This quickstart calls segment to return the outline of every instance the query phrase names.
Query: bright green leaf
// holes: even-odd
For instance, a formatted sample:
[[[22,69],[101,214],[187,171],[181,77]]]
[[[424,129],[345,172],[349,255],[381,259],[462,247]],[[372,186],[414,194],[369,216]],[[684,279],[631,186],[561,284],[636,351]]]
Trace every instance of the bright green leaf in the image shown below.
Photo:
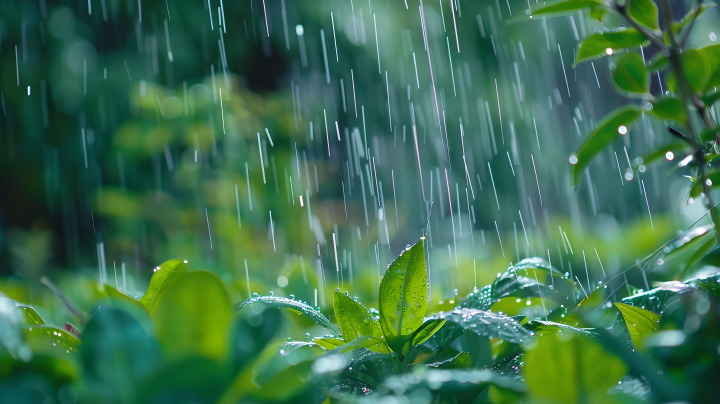
[[[367,309],[358,302],[337,290],[334,295],[333,304],[336,319],[342,333],[342,337],[343,341],[348,342],[360,336],[374,336],[379,338],[383,335],[379,323]]]
[[[331,323],[329,319],[320,312],[319,308],[315,309],[304,302],[284,297],[268,296],[255,296],[233,305],[232,311],[236,312],[253,304],[263,304],[272,307],[287,309],[299,315],[303,315],[314,321],[319,325],[337,334],[341,334],[340,330]]]
[[[412,345],[415,346],[422,344],[430,338],[444,326],[447,320],[429,320],[424,323],[416,331],[414,336]]]
[[[380,287],[379,300],[380,323],[387,342],[392,347],[394,343],[405,339],[422,325],[427,306],[426,296],[427,292],[427,278],[424,253],[424,237],[412,247],[404,251],[390,266],[383,277]]]
[[[658,22],[658,9],[653,0],[631,0],[628,14],[637,22],[641,25],[651,29],[651,30],[655,31],[659,29]]]
[[[351,351],[356,349],[365,348],[370,350],[370,351],[382,354],[388,354],[391,352],[390,349],[384,340],[380,338],[372,336],[360,336],[338,347],[338,351],[342,353]]]
[[[609,353],[598,343],[591,339],[579,336],[568,337],[557,334],[550,334],[539,338],[537,346],[533,349],[526,352],[523,358],[526,364],[520,369],[527,382],[530,396],[533,402],[564,402],[568,403],[589,402],[602,402],[608,389],[616,384],[627,372],[626,366],[621,359]]]
[[[649,75],[646,69],[642,58],[640,54],[633,52],[621,56],[617,61],[616,68],[613,73],[613,80],[620,89],[625,91],[637,93],[648,93],[650,84]]]
[[[151,317],[156,325],[158,338],[168,353],[173,354],[184,354],[191,352],[218,360],[223,360],[227,347],[227,338],[231,312],[228,294],[222,281],[216,276],[210,273],[201,271],[188,273],[181,276],[164,291],[163,295],[159,298],[153,311]]]
[[[720,86],[720,44],[707,47],[701,49],[704,53],[708,60],[708,64],[710,68],[710,76],[706,85],[705,91],[710,91],[715,87]]]
[[[680,59],[681,69],[690,86],[694,92],[700,92],[705,89],[711,77],[711,65],[705,52],[701,49],[692,49],[682,52]]]
[[[590,134],[582,146],[578,150],[576,154],[577,162],[573,166],[573,174],[575,186],[579,185],[584,170],[590,163],[595,156],[599,152],[613,141],[619,136],[619,127],[624,126],[629,133],[631,124],[641,115],[641,111],[639,107],[635,105],[626,105],[615,110],[606,116],[601,120]]]
[[[601,6],[593,6],[595,7],[591,7],[591,9],[589,12],[590,17],[596,20],[601,23],[603,18],[608,12],[608,11],[605,7]]]
[[[684,103],[680,98],[674,97],[665,97],[655,101],[652,105],[652,109],[648,112],[660,119],[678,122],[682,124],[687,124],[687,117]]]
[[[332,350],[336,348],[345,344],[346,343],[342,339],[336,338],[324,337],[326,338],[316,338],[312,340],[319,346],[327,350]]]
[[[587,7],[597,7],[604,4],[604,0],[564,0],[540,8],[532,11],[531,15],[535,16],[553,14],[558,14],[558,15],[574,13]]]
[[[147,289],[140,302],[150,314],[154,310],[154,306],[159,295],[168,287],[177,280],[179,276],[187,271],[187,266],[185,261],[178,259],[174,259],[164,263],[155,269]]]
[[[662,316],[653,312],[637,307],[621,303],[615,303],[623,316],[632,340],[634,347],[638,350],[643,350],[645,347],[645,338],[650,334],[659,330],[659,322]]]
[[[587,37],[581,44],[577,54],[575,65],[583,61],[596,58],[606,54],[606,49],[610,48],[615,52],[632,47],[638,47],[649,42],[645,36],[635,29],[630,28],[624,30],[601,33],[596,33]]]
[[[516,318],[503,315],[487,311],[463,308],[454,310],[450,312],[440,312],[432,318],[437,319],[443,319],[448,321],[448,327],[453,323],[467,330],[486,337],[497,338],[517,344],[528,343],[532,338],[531,333],[521,326]]]

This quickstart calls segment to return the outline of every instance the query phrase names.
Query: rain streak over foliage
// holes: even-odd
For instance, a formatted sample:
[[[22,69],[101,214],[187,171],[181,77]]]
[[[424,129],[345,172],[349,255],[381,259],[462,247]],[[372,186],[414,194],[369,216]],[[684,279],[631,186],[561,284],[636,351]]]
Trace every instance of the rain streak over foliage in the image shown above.
[[[720,127],[720,12],[710,0],[564,0],[543,2],[459,0],[144,0],[0,1],[0,403],[337,403],[657,403],[714,402],[720,369],[720,194]]]

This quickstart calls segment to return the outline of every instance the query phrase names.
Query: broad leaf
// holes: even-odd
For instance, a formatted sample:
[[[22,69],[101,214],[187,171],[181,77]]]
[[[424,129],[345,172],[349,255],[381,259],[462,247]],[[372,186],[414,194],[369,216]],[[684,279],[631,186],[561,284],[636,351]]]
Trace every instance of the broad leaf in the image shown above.
[[[529,343],[532,338],[531,333],[519,324],[517,318],[507,316],[487,311],[463,308],[464,309],[456,309],[450,312],[440,312],[432,318],[437,319],[444,319],[476,334],[491,338],[497,338],[516,344]]]
[[[381,354],[388,354],[391,352],[389,347],[383,339],[372,336],[360,336],[336,348],[341,353],[343,353],[362,348],[365,348],[373,352]]]
[[[415,332],[412,345],[415,346],[422,344],[430,338],[442,328],[445,324],[447,320],[429,320],[424,323]]]
[[[334,293],[333,305],[336,319],[342,333],[342,337],[343,341],[348,342],[353,340],[359,336],[374,336],[379,338],[383,336],[382,331],[379,324],[372,314],[362,305],[348,296],[338,291]]]
[[[655,101],[652,105],[652,108],[649,112],[657,118],[666,120],[675,121],[683,124],[687,124],[687,117],[684,103],[680,98],[672,97],[665,97]]]
[[[622,303],[615,303],[622,314],[633,342],[634,347],[638,350],[644,350],[645,346],[645,338],[652,333],[659,330],[659,322],[661,318],[659,314],[633,306]]]
[[[564,402],[568,403],[589,402],[601,402],[609,388],[615,385],[627,372],[625,365],[621,359],[609,353],[598,343],[591,339],[579,336],[560,338],[556,335],[551,334],[539,338],[537,346],[524,354],[525,365],[521,369],[521,373],[525,376],[530,396],[534,402]]]
[[[521,360],[523,353],[517,353],[497,361],[483,367],[479,370],[488,370],[499,373],[503,375],[513,376],[518,374],[521,367],[525,364]]]
[[[187,264],[184,260],[174,259],[164,263],[155,269],[147,289],[140,302],[150,314],[154,310],[154,306],[159,295],[182,275],[187,272]]]
[[[658,9],[653,0],[631,0],[628,12],[631,18],[632,18],[641,25],[651,29],[656,32],[659,28],[658,23]]]
[[[619,127],[624,126],[629,131],[632,123],[641,115],[641,111],[639,107],[635,105],[626,105],[615,110],[602,119],[588,137],[584,143],[578,150],[576,154],[577,163],[572,166],[573,171],[574,185],[579,185],[584,170],[590,163],[597,153],[614,141],[619,135]]]
[[[222,360],[227,349],[227,339],[231,313],[228,294],[222,281],[216,276],[208,272],[199,271],[185,274],[166,289],[156,304],[151,316],[156,326],[158,338],[168,354],[182,355],[191,352],[213,359]]]
[[[649,92],[650,82],[649,75],[646,69],[642,58],[640,54],[635,52],[631,52],[624,55],[617,59],[616,64],[617,66],[612,75],[614,83],[622,90],[635,93],[645,93]]]
[[[577,54],[575,65],[583,61],[596,58],[605,55],[608,48],[613,49],[614,53],[627,48],[643,46],[649,42],[645,36],[635,29],[630,28],[624,30],[601,33],[596,33],[587,37],[581,44]]]
[[[634,377],[635,376],[625,376],[614,386],[608,390],[608,395],[615,395],[619,397],[624,396],[630,396],[642,400],[642,402],[648,402],[652,395],[651,383],[647,379]],[[618,402],[625,402],[627,401],[619,399]]]
[[[709,82],[711,77],[711,67],[710,62],[703,49],[691,49],[683,52],[680,58],[680,63],[682,71],[690,86],[694,92],[701,92],[705,89]]]
[[[486,370],[454,370],[434,369],[418,373],[409,373],[392,376],[385,381],[384,386],[398,395],[402,395],[416,389],[421,389],[444,392],[452,392],[468,390],[476,390],[478,393],[488,385],[497,385],[515,391],[524,391],[525,387],[523,383],[511,377],[504,376],[498,373]]]
[[[715,87],[720,86],[720,44],[707,47],[701,49],[707,58],[710,69],[710,76],[706,85],[705,91],[711,90]]]
[[[426,298],[427,292],[427,278],[424,253],[424,237],[412,247],[407,249],[391,264],[383,277],[380,287],[379,300],[380,324],[387,342],[392,348],[394,343],[404,340],[422,325],[427,306]]]
[[[587,7],[595,7],[605,4],[603,0],[564,0],[540,8],[532,11],[531,15],[535,16],[553,14],[558,14],[558,15],[574,13]]]
[[[254,296],[234,305],[231,311],[236,312],[244,308],[253,304],[263,304],[267,306],[285,309],[289,309],[293,312],[299,315],[303,315],[314,321],[319,325],[337,334],[341,334],[340,330],[331,323],[329,319],[322,314],[319,309],[313,308],[304,302],[288,298],[271,296]]]

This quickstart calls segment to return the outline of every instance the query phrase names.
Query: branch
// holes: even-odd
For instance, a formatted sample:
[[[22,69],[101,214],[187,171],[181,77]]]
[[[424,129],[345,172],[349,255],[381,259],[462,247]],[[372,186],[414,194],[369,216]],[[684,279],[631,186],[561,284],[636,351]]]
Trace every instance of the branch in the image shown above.
[[[700,11],[700,7],[702,4],[702,2],[699,2],[696,8],[690,25],[683,39],[680,44],[680,48],[684,47],[685,44],[690,35]]]
[[[699,150],[704,150],[704,147],[697,142],[693,139],[687,136],[678,130],[672,127],[668,126],[668,132],[681,139],[691,145],[694,149]]]

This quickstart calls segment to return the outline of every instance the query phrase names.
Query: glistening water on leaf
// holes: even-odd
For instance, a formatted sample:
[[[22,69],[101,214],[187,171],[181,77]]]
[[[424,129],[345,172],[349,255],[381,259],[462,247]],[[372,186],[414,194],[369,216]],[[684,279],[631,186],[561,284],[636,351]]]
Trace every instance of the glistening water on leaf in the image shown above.
[[[244,308],[253,304],[263,304],[269,307],[275,307],[285,309],[289,309],[299,315],[303,315],[314,321],[325,328],[337,334],[341,334],[340,330],[332,324],[328,318],[323,315],[320,311],[303,302],[289,298],[272,296],[254,296],[236,304],[232,307],[232,311],[236,312]]]
[[[349,342],[360,336],[371,336],[379,338],[383,336],[380,325],[371,313],[361,304],[343,293],[336,291],[333,296],[333,306],[336,320],[340,328],[342,335],[342,341]]]
[[[575,62],[576,65],[581,62],[606,55],[606,50],[611,49],[613,53],[619,52],[627,48],[631,48],[648,45],[649,41],[642,33],[633,28],[629,28],[621,30],[603,32],[593,34],[587,37],[581,44],[578,50]]]

